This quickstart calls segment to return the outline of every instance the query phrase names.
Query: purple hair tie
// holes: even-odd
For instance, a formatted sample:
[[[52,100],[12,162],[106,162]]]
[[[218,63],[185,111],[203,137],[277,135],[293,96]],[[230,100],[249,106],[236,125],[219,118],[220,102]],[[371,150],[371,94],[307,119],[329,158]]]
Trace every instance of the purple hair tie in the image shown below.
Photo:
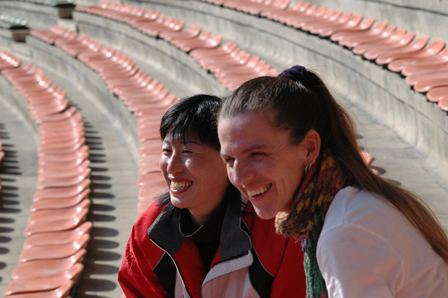
[[[306,72],[306,68],[302,66],[296,65],[292,67],[283,71],[283,72],[278,75],[278,77],[281,77],[286,78],[292,80],[296,82],[298,81],[300,82],[304,80]]]

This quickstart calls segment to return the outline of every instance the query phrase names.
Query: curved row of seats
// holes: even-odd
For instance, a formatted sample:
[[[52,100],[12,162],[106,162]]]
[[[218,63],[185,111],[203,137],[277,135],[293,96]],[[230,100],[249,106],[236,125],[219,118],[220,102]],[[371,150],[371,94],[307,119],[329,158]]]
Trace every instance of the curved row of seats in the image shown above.
[[[278,0],[237,0],[201,0],[203,1],[267,18],[309,33],[324,37],[352,50],[354,54],[359,55],[406,77],[406,83],[412,86],[417,92],[426,93],[427,100],[437,103],[442,110],[448,111],[448,50],[445,46],[445,42],[438,40],[428,43],[430,38],[426,36],[416,37],[414,33],[383,22],[375,24],[375,19],[363,19],[362,15],[353,15],[349,12],[344,12],[321,6],[305,1],[300,1],[288,6],[290,1]]]
[[[19,258],[19,265],[12,271],[12,280],[6,287],[4,296],[13,298],[24,297],[67,297],[84,268],[82,263],[90,237],[89,233],[93,223],[85,221],[89,211],[90,175],[88,148],[85,144],[84,124],[81,115],[74,107],[70,107],[64,91],[55,84],[30,62],[21,67],[12,67],[1,70],[2,74],[27,101],[30,115],[39,127],[40,137],[40,146],[38,154],[38,179],[37,190],[32,198],[31,213],[24,231],[26,239],[23,250]],[[11,53],[3,53],[13,58]]]
[[[237,47],[235,43],[229,42],[221,46],[222,37],[209,31],[202,31],[201,27],[197,25],[193,25],[188,28],[184,28],[185,22],[165,15],[161,15],[160,10],[148,10],[128,4],[114,2],[100,1],[96,4],[91,6],[76,6],[76,10],[112,19],[123,22],[148,35],[154,37],[159,37],[169,42],[183,51],[190,54],[203,68],[211,72],[227,89],[231,90],[235,89],[244,82],[255,77],[266,75],[277,75],[278,71],[274,69],[265,61],[258,56],[253,55]]]
[[[139,177],[137,184],[140,188],[139,194],[138,213],[142,213],[153,201],[155,196],[167,191],[166,183],[160,173],[158,162],[160,155],[161,144],[158,129],[162,115],[170,106],[179,100],[175,95],[171,94],[167,88],[157,80],[151,77],[142,70],[138,66],[131,58],[109,46],[103,46],[85,35],[76,36],[73,32],[68,32],[56,26],[46,31],[45,30],[31,31],[31,34],[55,46],[59,47],[68,54],[75,57],[96,72],[108,87],[109,91],[116,95],[132,113],[136,116],[138,125],[139,154],[140,158],[139,167]]]
[[[274,69],[258,56],[253,56],[249,53],[237,47],[237,44],[229,41],[220,47],[221,38],[217,35],[213,34],[208,31],[201,33],[201,26],[193,25],[184,30],[184,21],[171,18],[161,14],[159,10],[146,10],[129,4],[101,1],[92,6],[77,6],[76,10],[85,12],[97,15],[127,23],[137,29],[151,36],[163,38],[175,46],[186,52],[191,56],[205,69],[213,73],[224,86],[230,90],[234,90],[247,80],[260,76],[267,75],[274,76],[278,75],[278,71]],[[371,165],[373,158],[369,153],[363,151],[363,156],[367,164]],[[144,188],[141,191],[150,196],[152,193]]]

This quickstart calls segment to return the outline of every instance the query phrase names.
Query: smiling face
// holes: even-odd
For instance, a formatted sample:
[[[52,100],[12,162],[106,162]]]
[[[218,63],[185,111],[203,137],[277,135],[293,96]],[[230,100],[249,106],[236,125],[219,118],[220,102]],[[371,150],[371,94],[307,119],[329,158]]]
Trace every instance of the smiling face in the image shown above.
[[[226,173],[226,168],[217,150],[209,146],[205,146],[195,139],[173,139],[171,133],[163,140],[162,151],[162,155],[160,161],[160,167],[169,188],[171,202],[175,207],[182,208],[188,208],[195,222],[199,225],[205,222],[213,210],[219,206],[223,198],[229,182]]]
[[[274,113],[270,112],[265,113],[257,112],[246,112],[230,118],[220,119],[218,125],[218,133],[221,145],[221,156],[226,163],[228,176],[230,180],[252,203],[258,216],[265,219],[273,218],[280,211],[290,212],[292,206],[293,198],[302,180],[305,165],[308,159],[308,151],[303,141],[298,144],[292,144],[289,131],[280,130],[271,126],[269,120],[273,119]]]

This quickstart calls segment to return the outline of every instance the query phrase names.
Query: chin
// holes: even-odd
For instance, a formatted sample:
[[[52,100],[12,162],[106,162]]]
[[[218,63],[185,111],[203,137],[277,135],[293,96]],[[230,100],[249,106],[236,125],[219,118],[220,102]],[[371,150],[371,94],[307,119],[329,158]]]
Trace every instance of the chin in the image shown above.
[[[276,216],[276,212],[272,212],[271,210],[260,209],[254,206],[254,209],[258,217],[262,218],[260,219],[268,220],[274,218]]]

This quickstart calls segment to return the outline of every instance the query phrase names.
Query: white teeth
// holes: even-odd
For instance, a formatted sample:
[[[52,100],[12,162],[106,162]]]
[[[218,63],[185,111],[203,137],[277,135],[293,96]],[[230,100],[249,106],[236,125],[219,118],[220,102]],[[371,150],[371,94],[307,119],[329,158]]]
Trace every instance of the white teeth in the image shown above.
[[[184,189],[190,186],[191,184],[192,186],[192,182],[171,182],[170,186],[172,190],[179,190]]]
[[[266,192],[270,187],[270,186],[270,185],[263,188],[259,188],[255,190],[248,190],[248,194],[250,197],[254,197],[258,195],[260,195]]]

